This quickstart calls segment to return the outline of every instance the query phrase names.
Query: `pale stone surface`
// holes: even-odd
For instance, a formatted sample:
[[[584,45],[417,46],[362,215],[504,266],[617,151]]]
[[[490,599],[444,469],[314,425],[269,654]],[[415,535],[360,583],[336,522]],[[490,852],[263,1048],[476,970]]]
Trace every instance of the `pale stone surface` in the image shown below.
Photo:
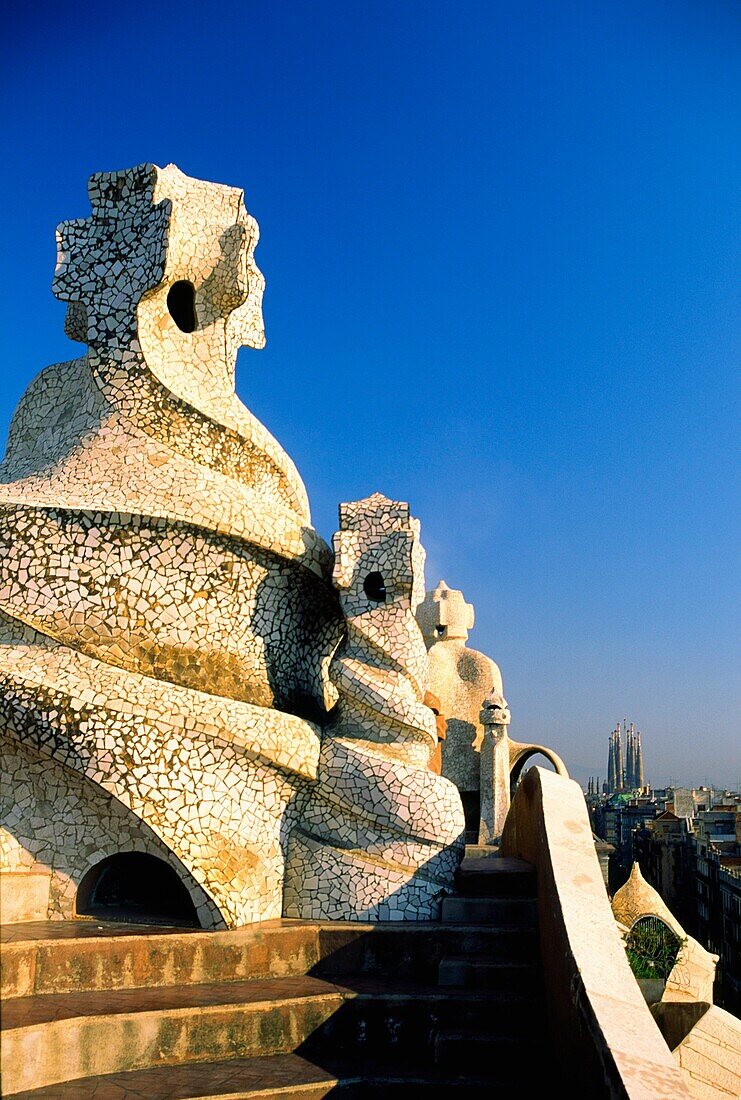
[[[654,916],[660,919],[680,938],[684,938],[686,932],[670,911],[659,894],[642,876],[638,862],[634,862],[628,880],[615,894],[612,900],[612,909],[615,920],[629,929],[643,916]]]
[[[484,735],[480,753],[480,820],[478,841],[480,845],[492,844],[498,840],[503,830],[510,804],[510,755],[507,731],[510,720],[510,714],[506,701],[499,691],[491,691],[484,700],[481,712],[481,723],[484,729]]]
[[[455,871],[464,851],[464,819],[457,787],[428,769],[437,741],[435,715],[423,702],[427,676],[426,650],[413,613],[423,594],[424,551],[419,540],[419,522],[410,517],[408,505],[378,495],[340,507],[340,529],[335,538],[334,578],[349,631],[332,662],[330,674],[339,696],[336,714],[323,739],[317,783],[301,797],[301,822],[291,835],[286,880],[284,914],[290,917],[381,920],[436,919],[444,895],[452,890]]]
[[[501,673],[496,663],[485,655],[469,648],[466,643],[475,618],[473,606],[465,601],[462,591],[451,589],[442,579],[435,588],[429,591],[417,609],[416,616],[428,650],[429,688],[439,699],[447,725],[445,740],[442,744],[442,775],[454,782],[463,794],[480,792],[479,844],[491,844],[499,838],[510,803],[510,785],[515,783],[526,760],[538,753],[545,755],[561,775],[569,776],[562,760],[551,750],[543,746],[511,741],[507,733],[510,717],[508,705],[504,699]]]
[[[741,1095],[741,1021],[731,1014],[716,1006],[711,1006],[674,1050],[674,1056],[680,1067],[691,1096],[699,1100],[737,1100]]]
[[[285,840],[296,794],[316,773],[321,732],[313,722],[334,699],[326,672],[344,624],[329,578],[329,550],[311,527],[305,490],[291,460],[233,392],[238,346],[264,344],[261,311],[263,280],[253,258],[258,232],[237,189],[190,179],[176,169],[143,165],[128,171],[95,175],[88,186],[93,216],[60,225],[54,292],[69,304],[66,331],[89,346],[84,358],[49,367],[30,385],[15,414],[0,477],[0,732],[6,764],[2,846],[9,864],[41,862],[52,871],[49,916],[70,916],[80,875],[111,851],[144,850],[177,865],[205,925],[236,924],[281,914]],[[17,762],[20,749],[30,755],[26,774]],[[42,793],[53,776],[54,801]],[[186,310],[170,295],[184,290]]]
[[[484,731],[479,716],[483,699],[492,691],[503,692],[501,672],[494,661],[466,645],[469,630],[474,626],[474,607],[465,601],[462,592],[449,588],[442,579],[433,590],[428,591],[416,614],[428,650],[429,688],[440,700],[442,712],[447,722],[446,738],[442,748],[442,774],[464,792],[479,790],[479,757]]]
[[[51,874],[47,869],[34,867],[27,871],[16,871],[0,870],[0,925],[42,920],[46,920],[49,907],[49,899]]]
[[[666,905],[658,892],[642,876],[639,864],[634,862],[628,881],[617,891],[612,900],[612,909],[616,920],[627,935],[639,919],[646,917],[657,917],[683,942],[676,961],[669,975],[661,999],[663,1001],[695,1001],[712,1003],[714,982],[718,956],[709,952],[695,939],[688,935]]]

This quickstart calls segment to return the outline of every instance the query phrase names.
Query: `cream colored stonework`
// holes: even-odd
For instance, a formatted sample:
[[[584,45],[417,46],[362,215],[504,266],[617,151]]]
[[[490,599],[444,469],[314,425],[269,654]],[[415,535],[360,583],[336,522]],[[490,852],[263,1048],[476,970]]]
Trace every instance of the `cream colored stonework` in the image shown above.
[[[483,701],[480,718],[484,731],[484,736],[480,751],[480,817],[478,841],[482,845],[490,845],[498,842],[505,824],[511,801],[511,791],[516,787],[525,765],[533,756],[542,755],[551,762],[556,773],[568,779],[568,772],[561,758],[552,750],[542,745],[516,742],[510,739],[508,733],[511,716],[507,702],[498,690],[492,690]]]
[[[672,1052],[681,1070],[691,1096],[696,1100],[737,1100],[741,1095],[741,1021],[730,1013],[711,1005],[707,1011]]]
[[[503,693],[501,672],[494,661],[467,646],[468,633],[474,624],[474,607],[465,601],[461,591],[450,589],[442,579],[434,590],[428,591],[417,611],[417,617],[428,651],[429,675],[429,690],[439,698],[443,715],[447,722],[446,738],[442,746],[442,774],[464,792],[480,790],[480,751],[484,735],[480,714],[483,700],[491,691]]]
[[[682,942],[678,958],[667,979],[661,1001],[695,1001],[712,1003],[714,982],[718,956],[709,952],[696,940],[688,935],[666,905],[660,895],[642,876],[639,864],[635,861],[627,882],[617,891],[612,900],[613,915],[626,936],[640,918],[651,916],[660,919]]]
[[[316,774],[321,735],[317,723],[334,697],[325,672],[344,625],[330,581],[330,551],[311,527],[306,493],[292,461],[234,394],[235,358],[240,344],[262,347],[262,276],[254,261],[258,226],[245,210],[241,190],[190,179],[174,167],[142,167],[92,176],[89,188],[93,216],[60,225],[54,292],[68,303],[67,332],[89,346],[83,358],[49,367],[30,385],[14,417],[0,477],[0,730],[5,758],[3,785],[5,867],[40,864],[52,870],[49,916],[71,916],[75,885],[91,864],[112,850],[146,850],[177,866],[207,926],[242,923],[281,914],[285,845],[296,795]],[[181,328],[168,305],[173,284],[185,284],[192,298],[193,331]],[[44,767],[56,769],[53,830],[39,786]],[[21,782],[17,754],[26,753],[39,783]]]
[[[301,797],[301,819],[291,838],[286,880],[285,915],[312,919],[391,920],[436,919],[445,893],[452,892],[455,871],[464,851],[464,821],[459,793],[452,783],[429,770],[429,759],[437,743],[435,715],[423,702],[427,677],[426,650],[413,614],[424,593],[424,553],[419,538],[419,521],[410,517],[408,505],[375,494],[366,500],[340,506],[340,529],[334,540],[335,555],[334,578],[348,626],[347,636],[332,662],[330,674],[339,696],[336,713],[323,741],[317,783]]]

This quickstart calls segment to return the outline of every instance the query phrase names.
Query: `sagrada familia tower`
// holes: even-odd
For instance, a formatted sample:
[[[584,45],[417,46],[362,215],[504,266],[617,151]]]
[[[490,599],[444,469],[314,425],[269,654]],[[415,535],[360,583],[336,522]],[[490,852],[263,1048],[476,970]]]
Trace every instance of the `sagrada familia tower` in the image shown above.
[[[629,727],[625,718],[621,729],[620,722],[610,734],[608,752],[608,775],[605,792],[611,794],[626,790],[643,789],[645,782],[643,756],[640,732],[636,730],[632,721]],[[623,754],[623,742],[625,742],[625,758]]]

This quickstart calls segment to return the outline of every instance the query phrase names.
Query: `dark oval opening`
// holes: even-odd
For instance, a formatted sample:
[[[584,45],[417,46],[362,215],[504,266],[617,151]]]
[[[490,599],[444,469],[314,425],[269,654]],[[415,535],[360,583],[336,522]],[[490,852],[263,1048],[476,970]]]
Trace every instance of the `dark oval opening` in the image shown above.
[[[195,309],[195,289],[189,281],[181,280],[174,283],[167,294],[167,307],[171,316],[180,330],[187,333],[193,332],[197,326],[197,321]]]
[[[628,958],[634,974],[637,978],[650,978],[667,979],[673,968],[682,946],[682,941],[660,918],[650,915],[638,919],[632,927],[625,941]]]
[[[139,923],[170,924],[200,927],[194,904],[187,889],[173,868],[159,858],[141,852],[127,852],[108,857],[89,870],[83,878],[77,891],[76,914],[93,916],[102,920]]]
[[[366,596],[372,602],[386,602],[386,588],[383,576],[380,572],[375,571],[368,574],[365,579],[363,585],[363,589]]]

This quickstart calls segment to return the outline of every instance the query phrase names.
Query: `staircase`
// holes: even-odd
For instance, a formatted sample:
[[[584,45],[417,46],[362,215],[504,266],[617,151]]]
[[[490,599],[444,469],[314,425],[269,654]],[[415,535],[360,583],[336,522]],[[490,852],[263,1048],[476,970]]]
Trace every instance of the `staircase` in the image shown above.
[[[464,1089],[469,1095],[491,1096],[492,1085],[512,1086],[526,1066],[530,1085],[553,1084],[553,1066],[544,1049],[546,1034],[538,955],[534,874],[528,865],[472,850],[459,872],[459,895],[444,901],[442,922],[411,925],[274,921],[227,933],[81,922],[9,925],[3,931],[3,1005],[2,1021],[3,1096],[17,1100],[240,1100],[250,1098],[398,1095],[434,1089]]]
[[[458,894],[443,901],[442,921],[454,925],[486,927],[497,938],[485,954],[463,940],[451,940],[452,951],[442,957],[437,975],[440,988],[486,991],[498,1000],[497,1011],[480,1017],[473,1028],[457,1021],[452,1026],[442,1025],[436,1040],[436,1063],[442,1067],[466,1067],[486,1074],[496,1065],[497,1080],[510,1083],[521,1073],[525,1060],[541,1057],[546,1026],[539,958],[535,873],[531,865],[523,861],[499,857],[493,849],[470,845],[457,877]]]

